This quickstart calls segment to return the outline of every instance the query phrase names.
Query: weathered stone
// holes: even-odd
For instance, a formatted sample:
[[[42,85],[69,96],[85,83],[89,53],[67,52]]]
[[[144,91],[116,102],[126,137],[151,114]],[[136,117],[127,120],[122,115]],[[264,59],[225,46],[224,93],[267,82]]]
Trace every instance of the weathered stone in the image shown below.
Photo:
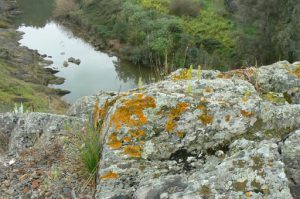
[[[98,93],[98,94],[90,96],[85,96],[76,101],[69,109],[67,113],[67,115],[71,116],[82,117],[90,117],[93,110],[95,106],[97,99],[99,103],[100,108],[101,107],[105,104],[106,100],[112,100],[117,97],[117,93],[115,92],[106,92],[102,91]]]
[[[293,130],[299,128],[300,105],[280,104],[272,103],[263,99],[257,91],[257,85],[243,78],[234,75],[225,77],[222,73],[214,71],[180,70],[173,73],[163,81],[145,87],[141,92],[133,91],[122,93],[113,99],[105,114],[102,126],[103,150],[99,170],[97,191],[96,198],[237,198],[241,197],[262,198],[291,198],[287,177],[284,172],[284,165],[280,159],[276,142],[280,141]],[[269,91],[280,92],[273,89]]]
[[[82,62],[81,61],[80,59],[76,59],[72,57],[70,57],[69,59],[68,57],[68,62],[73,63],[77,65],[78,65]]]
[[[289,137],[284,141],[282,146],[281,149],[283,160],[286,166],[285,167],[286,173],[289,180],[290,184],[291,191],[295,199],[296,198],[300,198],[300,147],[300,130],[294,131],[296,132],[291,133]]]
[[[256,80],[263,92],[273,92],[284,93],[290,102],[298,104],[300,103],[300,96],[299,92],[300,86],[300,62],[296,62],[292,64],[286,61],[282,61],[268,66],[263,66],[258,69],[256,76]]]
[[[8,147],[10,151],[24,149],[33,146],[39,139],[43,138],[44,142],[51,139],[51,137],[58,133],[66,127],[66,125],[70,125],[73,123],[80,121],[78,118],[74,118],[70,117],[51,114],[43,113],[34,113],[18,114],[6,113],[4,114],[0,114],[0,131],[6,134],[10,141]]]

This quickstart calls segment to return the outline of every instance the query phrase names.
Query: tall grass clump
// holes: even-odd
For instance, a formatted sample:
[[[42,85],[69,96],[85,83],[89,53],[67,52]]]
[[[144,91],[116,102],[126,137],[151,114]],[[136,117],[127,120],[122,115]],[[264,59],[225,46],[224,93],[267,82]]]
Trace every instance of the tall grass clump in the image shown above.
[[[91,125],[88,125],[82,129],[77,135],[78,135],[78,140],[80,145],[79,150],[80,154],[80,158],[82,162],[85,166],[90,175],[95,175],[97,170],[98,164],[99,163],[101,150],[102,148],[100,140],[100,134],[98,130],[94,129]]]

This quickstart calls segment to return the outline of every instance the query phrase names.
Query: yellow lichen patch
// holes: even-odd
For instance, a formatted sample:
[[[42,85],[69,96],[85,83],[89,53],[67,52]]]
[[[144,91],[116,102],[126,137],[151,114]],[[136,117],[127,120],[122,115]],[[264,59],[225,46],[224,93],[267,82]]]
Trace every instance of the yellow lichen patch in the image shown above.
[[[124,100],[121,107],[118,108],[113,115],[110,122],[110,125],[114,125],[116,129],[120,129],[122,125],[124,125],[128,127],[134,127],[143,125],[147,123],[147,118],[143,115],[143,110],[147,108],[155,108],[156,104],[154,98],[149,96],[146,96],[142,94],[136,94],[132,99]]]
[[[208,112],[208,110],[204,110],[203,114],[200,115],[199,118],[202,122],[203,124],[207,126],[208,125],[212,123],[213,121],[213,115],[210,115]]]
[[[176,135],[181,139],[183,139],[185,137],[186,133],[184,132],[177,132]]]
[[[144,136],[145,134],[146,133],[142,130],[138,130],[136,131],[130,131],[130,135],[134,138],[138,138]]]
[[[292,74],[299,78],[300,78],[300,64],[298,65],[297,66],[295,69],[290,72],[290,74]]]
[[[213,91],[213,89],[212,88],[207,86],[208,87],[205,87],[204,91],[208,93],[214,92]]]
[[[243,117],[253,117],[254,116],[254,112],[249,111],[251,112],[249,112],[245,110],[241,110],[241,113]]]
[[[271,158],[269,161],[268,159],[268,164],[269,166],[273,166],[273,162],[274,162]]]
[[[248,102],[249,98],[250,97],[243,97],[242,100],[243,104],[244,103]]]
[[[123,140],[125,142],[130,142],[131,141],[131,137],[124,137]]]
[[[122,142],[118,139],[116,134],[114,133],[112,133],[109,138],[108,146],[113,149],[118,149],[122,146]]]
[[[188,104],[186,103],[180,102],[182,103],[178,103],[174,109],[172,109],[168,115],[168,119],[165,127],[166,131],[170,132],[173,131],[176,125],[175,120],[178,119],[183,112],[187,110]]]
[[[206,111],[206,107],[203,105],[199,105],[197,108],[204,111],[205,109]]]
[[[141,148],[142,147],[138,146],[129,145],[124,148],[124,153],[129,156],[131,157],[140,158],[141,156]]]
[[[228,122],[230,121],[231,117],[230,115],[226,115],[225,117],[225,121]]]
[[[219,73],[217,76],[217,78],[226,79],[228,79],[232,77],[233,76],[227,73]]]
[[[252,195],[253,194],[249,191],[247,191],[246,194],[245,194],[247,198],[250,198]]]
[[[200,102],[204,103],[208,103],[208,102],[205,98],[201,97],[203,98],[200,98]]]
[[[184,69],[183,70],[182,69],[178,75],[174,75],[172,76],[172,80],[176,81],[181,80],[187,80],[192,78],[191,75],[192,74],[188,71],[190,70]]]
[[[120,176],[118,174],[111,171],[106,172],[105,174],[100,177],[103,181],[104,180],[116,179]]]

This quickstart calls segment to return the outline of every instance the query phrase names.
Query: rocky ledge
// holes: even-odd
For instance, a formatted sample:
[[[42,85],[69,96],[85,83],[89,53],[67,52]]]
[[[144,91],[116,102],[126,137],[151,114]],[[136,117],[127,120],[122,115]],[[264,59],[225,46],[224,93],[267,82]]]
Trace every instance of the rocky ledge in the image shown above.
[[[59,116],[37,113],[20,115],[0,114],[1,131],[6,137],[7,141],[3,157],[13,156],[19,151],[23,151],[42,142],[51,141],[51,137],[63,136],[64,132],[60,129],[63,120],[69,120],[81,124],[84,118],[96,115],[101,131],[102,150],[94,198],[196,198],[299,198],[300,172],[300,104],[300,62],[291,64],[285,61],[266,66],[223,72],[209,70],[179,70],[173,73],[164,80],[138,89],[123,93],[110,93],[102,92],[97,95],[82,98],[71,107],[67,116]],[[41,179],[37,188],[31,180],[27,192],[28,197],[34,198],[33,193],[38,197],[58,197],[49,190],[40,188],[46,183]],[[74,198],[78,192],[70,186],[68,195]],[[17,198],[25,192],[13,192]],[[93,110],[97,101],[100,109]],[[61,195],[66,189],[62,187]],[[9,160],[5,165],[9,168]]]

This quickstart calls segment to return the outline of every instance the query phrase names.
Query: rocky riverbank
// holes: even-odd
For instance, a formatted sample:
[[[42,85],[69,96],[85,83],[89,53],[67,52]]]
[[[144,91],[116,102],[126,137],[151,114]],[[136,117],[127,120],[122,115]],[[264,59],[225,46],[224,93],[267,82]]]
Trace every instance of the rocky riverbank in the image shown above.
[[[0,75],[1,79],[0,100],[0,112],[13,110],[14,103],[23,103],[27,109],[38,111],[47,111],[61,113],[66,109],[67,104],[58,97],[66,92],[55,89],[47,88],[47,84],[61,84],[65,80],[54,76],[55,71],[44,68],[52,63],[46,60],[36,51],[31,50],[25,47],[20,47],[18,41],[21,39],[22,33],[16,31],[16,29],[13,24],[13,19],[19,12],[17,9],[17,5],[15,1],[5,1],[0,2],[0,41],[1,45],[0,50],[0,64],[1,70]]]
[[[292,64],[284,61],[267,66],[230,71],[225,73],[211,70],[179,70],[173,73],[163,81],[124,93],[112,93],[102,92],[97,95],[84,97],[73,104],[65,116],[61,116],[39,113],[32,113],[19,115],[7,114],[0,114],[0,132],[6,142],[1,143],[1,157],[0,176],[2,197],[50,198],[63,196],[69,198],[109,198],[266,198],[270,199],[277,198],[284,199],[300,197],[299,190],[300,179],[299,170],[300,111],[299,100],[300,77],[299,72],[300,62]],[[101,129],[101,141],[103,146],[95,190],[90,186],[82,191],[77,188],[83,186],[80,168],[74,166],[68,150],[68,134],[63,127],[66,122],[72,129],[78,129],[91,116],[97,100],[100,108],[92,115],[99,114],[98,122]],[[63,152],[54,152],[50,146],[56,144],[54,148]]]

